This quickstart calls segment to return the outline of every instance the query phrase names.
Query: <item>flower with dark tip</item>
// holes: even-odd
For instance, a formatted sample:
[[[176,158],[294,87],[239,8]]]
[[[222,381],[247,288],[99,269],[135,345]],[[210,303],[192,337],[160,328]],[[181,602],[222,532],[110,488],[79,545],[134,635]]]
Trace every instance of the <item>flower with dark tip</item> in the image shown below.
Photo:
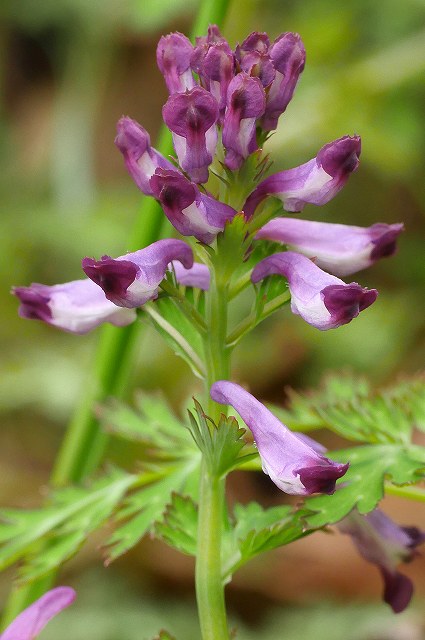
[[[410,562],[417,553],[414,549],[425,541],[425,532],[415,527],[402,527],[397,524],[378,508],[366,515],[361,515],[356,509],[337,524],[337,528],[343,533],[349,534],[361,556],[366,560],[378,566],[384,581],[384,589],[383,600],[393,608],[394,613],[400,613],[407,607],[413,594],[413,584],[409,578],[397,571],[397,567],[400,562]]]
[[[20,300],[19,315],[23,318],[40,320],[46,323],[69,332],[79,334],[84,334],[107,321],[116,326],[125,326],[133,322],[137,318],[134,310],[120,308],[107,299],[102,290],[89,279],[84,279],[51,286],[35,283],[28,287],[14,287],[11,292]]]
[[[69,587],[56,587],[46,593],[34,602],[18,615],[4,631],[0,636],[0,640],[34,640],[41,632],[49,621],[64,609],[73,603],[76,596],[75,591]]]
[[[194,263],[191,268],[187,269],[179,262],[172,261],[171,266],[175,274],[176,280],[179,285],[190,287],[194,287],[203,290],[208,290],[210,285],[210,271],[206,264],[198,263]]]
[[[264,89],[259,79],[251,76],[244,72],[236,74],[229,85],[227,95],[227,106],[224,119],[222,135],[223,144],[226,150],[225,163],[230,170],[238,170],[245,159],[258,148],[256,137],[256,120],[263,115],[265,107],[265,94]]]
[[[198,73],[202,86],[210,92],[216,100],[219,106],[219,123],[221,123],[224,115],[227,99],[227,92],[229,84],[234,74],[234,67],[235,65],[233,53],[227,42],[223,39],[222,41],[201,44],[195,47],[191,62],[193,70]]]
[[[257,232],[256,239],[265,239],[285,244],[291,249],[313,259],[317,266],[337,276],[347,276],[370,266],[380,258],[392,255],[396,250],[396,243],[398,235],[403,231],[403,224],[393,224],[377,223],[369,227],[363,227],[319,222],[289,218],[277,218],[270,221]]]
[[[322,147],[315,158],[300,166],[271,175],[260,183],[247,199],[244,208],[245,215],[250,218],[258,206],[267,196],[273,196],[281,200],[286,211],[295,212],[301,211],[306,204],[323,205],[332,199],[342,188],[348,179],[350,174],[357,169],[361,150],[361,141],[359,136],[344,136]]]
[[[278,274],[287,278],[291,296],[291,308],[292,312],[299,315],[309,324],[321,330],[333,329],[348,323],[374,302],[379,293],[374,289],[369,290],[356,283],[346,284],[340,279],[321,270],[313,261],[301,254],[289,251],[271,255],[259,262],[254,269],[251,276],[252,282],[256,283],[268,276]]]
[[[209,245],[215,238],[219,232],[224,230],[226,222],[232,220],[236,213],[233,208],[201,192],[196,185],[188,180],[178,171],[169,171],[157,169],[150,183],[154,195],[159,201],[172,225],[184,236],[194,236],[200,241]]]
[[[145,248],[114,259],[108,256],[104,256],[98,261],[91,258],[84,258],[82,262],[83,269],[87,276],[103,290],[107,299],[120,307],[133,308],[141,306],[147,302],[157,298],[159,285],[165,276],[170,262],[178,259],[188,270],[193,264],[193,253],[191,247],[183,241],[178,239],[164,239],[153,243]]]
[[[253,32],[248,35],[242,43],[242,44],[237,46],[236,50],[238,59],[241,61],[246,53],[255,51],[261,53],[267,53],[270,45],[270,41],[267,33],[263,32]]]
[[[239,414],[252,433],[262,462],[263,470],[278,487],[286,493],[294,495],[309,495],[315,493],[323,493],[330,494],[334,493],[336,480],[345,474],[349,465],[335,462],[325,457],[306,442],[293,433],[283,424],[261,403],[239,385],[228,381],[218,381],[212,385],[210,392],[211,398],[221,404],[230,404]]]
[[[214,156],[217,143],[217,130],[216,123],[218,119],[219,111],[218,101],[207,90],[198,86],[184,93],[177,93],[170,96],[163,108],[163,120],[172,132],[175,150],[181,167],[190,177],[195,182],[200,183],[208,181],[208,168]]]
[[[161,37],[158,43],[156,55],[158,66],[165,80],[168,89],[171,94],[193,88],[196,84],[191,71],[190,63],[193,50],[193,46],[188,38],[179,32],[175,32]]]
[[[115,139],[116,145],[123,155],[127,169],[139,189],[146,195],[153,195],[149,183],[150,178],[158,167],[166,169],[170,169],[174,168],[171,162],[164,158],[160,153],[150,146],[150,139],[149,135],[143,127],[135,121],[127,117],[122,117],[117,124],[117,135]]]
[[[261,120],[260,124],[264,131],[269,131],[276,129],[280,115],[284,113],[294,93],[297,83],[305,65],[306,54],[304,46],[299,35],[295,33],[283,33],[275,40],[268,50],[268,55],[273,65],[275,72],[273,80],[267,94],[265,113]]]

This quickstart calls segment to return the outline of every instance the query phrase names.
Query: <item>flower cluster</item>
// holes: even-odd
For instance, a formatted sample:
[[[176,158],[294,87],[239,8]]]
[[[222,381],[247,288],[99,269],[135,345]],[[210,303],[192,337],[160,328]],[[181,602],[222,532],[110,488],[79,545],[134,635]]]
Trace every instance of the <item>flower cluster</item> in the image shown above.
[[[141,125],[125,116],[118,122],[116,144],[137,187],[145,194],[156,198],[173,226],[182,236],[192,236],[204,244],[211,244],[238,212],[231,205],[218,199],[208,188],[211,176],[221,167],[227,177],[235,175],[277,125],[279,117],[287,108],[305,63],[305,49],[298,34],[284,33],[271,43],[266,33],[253,32],[233,50],[213,24],[206,36],[197,38],[195,47],[182,33],[173,33],[161,38],[157,48],[157,60],[170,94],[163,110],[163,118],[172,133],[178,167],[151,146],[149,135]],[[274,273],[286,277],[291,294],[291,309],[312,326],[324,330],[348,323],[377,298],[376,290],[366,290],[356,283],[346,284],[337,277],[351,274],[394,252],[397,236],[403,228],[401,224],[375,224],[370,229],[279,217],[266,222],[257,232],[253,241],[270,240],[288,246],[291,250],[273,254],[257,264],[252,274],[253,284]],[[88,278],[50,287],[39,284],[15,288],[13,292],[21,300],[20,315],[26,318],[38,319],[71,332],[84,333],[105,322],[121,326],[133,322],[136,317],[134,309],[157,297],[160,284],[172,262],[178,283],[208,289],[209,277],[206,265],[194,264],[192,248],[182,240],[169,239],[156,242],[144,249],[115,258],[83,259],[83,269]],[[273,174],[258,182],[244,200],[243,210],[247,223],[260,213],[270,198],[278,198],[287,212],[299,212],[307,203],[321,205],[329,201],[341,188],[358,165],[360,152],[360,137],[345,136],[322,147],[316,157],[298,167]]]

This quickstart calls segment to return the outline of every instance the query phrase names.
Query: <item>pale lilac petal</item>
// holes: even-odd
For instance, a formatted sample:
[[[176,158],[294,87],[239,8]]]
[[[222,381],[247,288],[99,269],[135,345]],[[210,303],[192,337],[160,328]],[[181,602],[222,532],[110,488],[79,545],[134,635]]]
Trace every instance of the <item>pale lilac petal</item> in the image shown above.
[[[127,117],[122,117],[117,124],[117,135],[115,139],[115,144],[123,155],[127,169],[139,189],[146,195],[153,195],[148,182],[158,166],[165,169],[174,167],[172,164],[158,152],[150,146],[150,139],[149,135],[143,127],[135,121]]]
[[[76,596],[75,591],[69,587],[58,587],[49,591],[19,614],[0,636],[0,640],[32,640],[37,637],[49,621],[64,609],[72,604]]]
[[[212,385],[210,392],[212,399],[221,404],[230,404],[239,414],[252,433],[261,458],[264,472],[268,474],[273,482],[284,492],[295,495],[309,495],[317,492],[330,494],[334,493],[336,480],[344,475],[348,468],[348,464],[340,464],[326,458],[312,448],[280,422],[266,407],[240,386],[234,383],[226,381],[218,381]]]
[[[382,223],[375,224],[370,227],[363,227],[343,225],[288,218],[277,218],[272,220],[260,229],[256,235],[256,239],[265,239],[286,244],[289,248],[310,258],[321,268],[337,276],[346,276],[368,267],[382,257],[392,255],[396,250],[396,241],[398,236],[403,230],[403,224],[396,224],[390,225]]]
[[[99,261],[89,258],[83,259],[82,264],[85,274],[102,289],[109,300],[120,307],[133,308],[138,307],[157,297],[159,284],[165,277],[169,263],[174,260],[179,260],[187,269],[193,266],[193,253],[191,247],[182,240],[174,239],[164,239],[153,243],[145,248],[114,259],[104,255]]]
[[[244,208],[245,215],[250,217],[261,202],[268,196],[273,196],[281,200],[286,211],[297,212],[302,210],[306,204],[323,205],[332,199],[342,188],[348,179],[350,174],[358,168],[361,146],[360,136],[345,136],[322,147],[317,156],[303,165],[271,175],[259,184],[246,201]]]
[[[158,67],[163,75],[168,89],[171,94],[193,88],[196,84],[192,75],[190,66],[190,62],[193,51],[193,46],[187,37],[179,32],[175,32],[166,36],[162,36],[158,43],[156,55]]]
[[[265,131],[270,131],[276,129],[280,115],[285,111],[292,97],[300,75],[304,68],[306,55],[304,46],[299,35],[295,33],[282,33],[274,42],[268,50],[268,54],[273,64],[275,71],[275,75],[267,94],[266,109],[260,124]]]
[[[361,515],[356,509],[337,524],[338,529],[343,533],[349,534],[361,556],[370,563],[377,565],[381,572],[384,582],[384,601],[390,605],[395,613],[401,612],[409,605],[413,592],[413,586],[410,579],[398,572],[397,567],[400,562],[410,562],[416,554],[415,547],[425,542],[425,532],[421,531],[415,527],[401,527],[378,508],[366,515]]]
[[[209,244],[214,240],[218,233],[224,229],[226,222],[232,219],[236,213],[233,208],[216,200],[210,196],[201,193],[197,186],[177,171],[166,171],[158,169],[151,179],[151,186],[154,194],[161,204],[165,213],[173,226],[184,236],[192,235],[205,244]]]
[[[217,143],[216,123],[219,115],[219,108],[216,99],[206,90],[201,87],[195,87],[189,92],[172,94],[163,108],[163,119],[173,134],[174,145],[181,168],[188,173],[192,180],[199,183],[208,181],[208,168],[212,161]]]
[[[224,119],[222,137],[224,146],[226,150],[225,164],[232,170],[238,169],[246,158],[258,148],[256,137],[256,120],[264,113],[265,105],[265,94],[263,86],[258,78],[251,77],[242,71],[234,77],[229,85],[227,95],[227,106]]]
[[[84,334],[107,321],[116,326],[125,326],[133,322],[137,318],[134,310],[120,308],[108,300],[102,290],[93,282],[89,278],[51,286],[34,283],[29,287],[15,287],[11,292],[20,299],[19,315],[24,318],[31,319],[37,319],[69,332],[80,334]]]
[[[188,269],[183,266],[180,262],[173,261],[171,264],[176,277],[177,283],[183,286],[194,287],[203,290],[208,290],[210,285],[210,271],[206,264],[198,263],[194,263],[192,267]]]
[[[377,291],[363,288],[356,283],[346,284],[338,278],[323,271],[308,258],[300,254],[288,251],[271,255],[257,264],[252,273],[252,281],[255,283],[270,275],[279,274],[287,278],[291,296],[291,308],[292,312],[299,315],[309,324],[321,330],[335,328],[348,323],[360,313],[374,302],[377,296]]]

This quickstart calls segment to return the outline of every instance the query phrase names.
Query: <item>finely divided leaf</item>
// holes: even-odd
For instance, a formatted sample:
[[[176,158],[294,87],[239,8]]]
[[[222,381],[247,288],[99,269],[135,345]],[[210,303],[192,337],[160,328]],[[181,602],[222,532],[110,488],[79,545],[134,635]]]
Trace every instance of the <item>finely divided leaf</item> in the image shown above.
[[[173,492],[171,504],[168,505],[163,515],[163,520],[154,524],[154,535],[165,542],[169,545],[186,554],[196,556],[197,543],[198,511],[197,506],[190,496],[183,496]]]

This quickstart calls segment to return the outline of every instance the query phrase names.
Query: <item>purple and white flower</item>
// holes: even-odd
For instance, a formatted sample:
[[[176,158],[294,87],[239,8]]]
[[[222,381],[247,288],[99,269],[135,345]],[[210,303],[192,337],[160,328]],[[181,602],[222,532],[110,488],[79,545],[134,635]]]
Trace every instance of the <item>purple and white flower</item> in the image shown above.
[[[193,52],[193,46],[188,38],[177,31],[166,36],[162,36],[159,41],[156,54],[158,66],[165,80],[168,89],[171,94],[178,92],[182,92],[188,89],[192,89],[196,84],[191,71],[190,63]]]
[[[128,117],[122,117],[117,124],[117,135],[115,139],[115,144],[123,155],[127,169],[139,189],[146,195],[153,195],[149,183],[150,178],[158,167],[166,169],[171,169],[175,167],[164,157],[150,145],[150,139],[149,135],[143,127],[135,121]]]
[[[87,276],[103,290],[108,300],[120,307],[133,308],[141,306],[147,302],[157,298],[159,285],[165,276],[170,262],[179,260],[188,270],[193,264],[193,253],[191,247],[182,240],[174,239],[164,239],[153,243],[145,248],[114,259],[108,256],[104,256],[98,261],[91,258],[84,258],[82,262],[83,269]]]
[[[64,609],[73,603],[76,596],[75,591],[69,587],[56,587],[46,593],[19,614],[4,631],[0,636],[0,640],[34,640],[41,632],[49,621]]]
[[[258,205],[268,196],[273,196],[281,200],[286,211],[295,212],[301,211],[307,203],[322,205],[328,202],[342,189],[351,173],[357,169],[361,150],[361,141],[359,136],[345,136],[322,147],[315,158],[295,168],[279,172],[270,176],[260,183],[247,199],[244,208],[245,215],[249,217],[253,215]]]
[[[192,58],[192,68],[199,76],[202,86],[212,94],[218,103],[220,116],[219,122],[222,123],[227,102],[227,90],[234,73],[235,62],[232,50],[226,41],[223,39],[217,42],[205,43],[196,46]]]
[[[413,584],[409,578],[397,571],[397,567],[400,562],[410,562],[416,554],[415,548],[425,541],[425,532],[421,531],[415,527],[402,527],[397,524],[378,508],[366,515],[361,515],[356,509],[337,524],[338,529],[343,533],[349,534],[361,556],[366,560],[378,566],[384,581],[384,601],[389,604],[395,613],[400,613],[407,607],[413,594]]]
[[[263,115],[265,107],[265,94],[264,89],[259,79],[251,76],[244,72],[236,74],[229,85],[227,95],[227,106],[224,119],[222,135],[223,144],[226,150],[225,164],[232,170],[238,170],[245,159],[258,148],[256,137],[256,120]]]
[[[188,180],[177,171],[167,171],[158,169],[155,173],[150,182],[153,193],[161,204],[166,215],[172,224],[182,235],[187,236],[193,235],[200,241],[209,245],[215,238],[219,232],[224,230],[225,224],[233,218],[236,212],[233,208],[201,192],[196,185]]]
[[[239,414],[251,431],[260,455],[264,472],[269,475],[271,480],[284,492],[293,495],[310,495],[314,493],[323,493],[330,494],[334,493],[336,480],[345,474],[349,465],[335,462],[325,457],[302,439],[292,432],[283,424],[261,403],[239,385],[228,381],[218,381],[212,385],[210,392],[212,399],[221,404],[230,404]]]
[[[291,296],[291,308],[292,312],[299,315],[309,324],[321,330],[333,329],[348,323],[374,302],[379,293],[374,289],[369,290],[356,283],[346,284],[338,278],[323,271],[308,258],[298,253],[288,251],[274,254],[260,261],[254,269],[251,278],[255,284],[269,275],[278,274],[287,278]]]
[[[107,321],[116,326],[125,326],[133,322],[137,318],[134,310],[120,308],[107,299],[101,289],[89,279],[84,279],[51,286],[35,283],[28,287],[14,287],[11,292],[20,300],[19,314],[22,318],[39,320],[69,332],[79,334],[84,334]]]
[[[403,230],[403,224],[391,224],[377,223],[369,227],[364,227],[335,224],[288,218],[277,218],[270,221],[257,232],[256,239],[265,239],[285,244],[291,249],[312,259],[321,268],[337,276],[347,276],[370,266],[380,258],[392,255],[396,250],[396,241],[398,236]]]
[[[216,123],[218,119],[219,111],[218,102],[209,91],[198,86],[184,93],[177,93],[170,96],[163,108],[163,120],[172,132],[174,145],[181,168],[188,173],[193,182],[202,183],[208,181],[208,168],[213,159],[217,143],[217,130]]]

